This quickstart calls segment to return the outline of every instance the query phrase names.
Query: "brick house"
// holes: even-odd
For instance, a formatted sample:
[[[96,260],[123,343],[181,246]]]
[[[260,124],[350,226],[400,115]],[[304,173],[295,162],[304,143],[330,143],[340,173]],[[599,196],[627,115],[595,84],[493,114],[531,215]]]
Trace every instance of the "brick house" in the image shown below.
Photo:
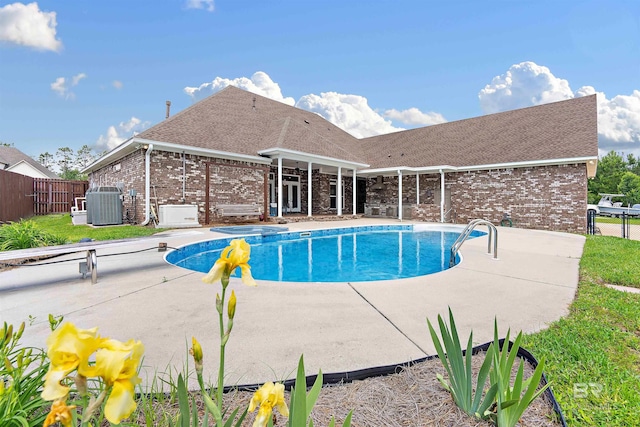
[[[126,191],[134,189],[140,196],[135,210],[138,222],[148,223],[151,205],[194,205],[201,225],[220,220],[216,206],[224,204],[259,204],[264,215],[287,219],[355,215],[463,223],[480,217],[498,224],[507,213],[517,227],[580,232],[586,232],[587,178],[595,176],[598,152],[596,95],[367,138],[357,139],[315,114],[230,86],[129,139],[86,168],[92,186],[118,185]],[[125,197],[125,208],[133,211],[132,201]]]

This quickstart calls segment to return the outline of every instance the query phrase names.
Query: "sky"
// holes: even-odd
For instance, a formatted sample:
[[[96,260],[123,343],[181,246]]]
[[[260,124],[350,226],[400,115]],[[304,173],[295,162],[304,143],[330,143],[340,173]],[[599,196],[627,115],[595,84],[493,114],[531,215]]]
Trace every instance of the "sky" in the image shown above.
[[[596,93],[598,97],[598,137],[601,156],[611,150],[640,156],[640,1],[518,0],[488,1],[275,0],[271,1],[225,0],[78,0],[23,2],[0,1],[0,142],[11,144],[32,157],[67,146],[75,150],[86,144],[100,153],[165,119],[166,101],[170,99],[172,115],[230,84],[319,114],[355,136],[362,137],[453,121]]]

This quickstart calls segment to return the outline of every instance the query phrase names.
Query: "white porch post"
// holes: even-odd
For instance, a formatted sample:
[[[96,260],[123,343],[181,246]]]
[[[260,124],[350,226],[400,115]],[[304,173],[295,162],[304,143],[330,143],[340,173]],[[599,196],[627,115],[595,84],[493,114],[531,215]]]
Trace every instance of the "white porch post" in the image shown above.
[[[336,193],[337,199],[336,203],[337,211],[337,215],[340,216],[342,215],[342,168],[338,166],[337,185]]]
[[[356,169],[353,169],[353,173],[352,190],[352,214],[356,216]]]
[[[420,190],[419,177],[419,173],[416,173],[416,204],[420,205]]]
[[[445,177],[444,172],[440,169],[441,181],[440,185],[441,189],[440,202],[441,224],[445,222],[445,215],[444,211],[445,201]]]
[[[402,171],[398,169],[398,218],[401,222],[402,220]]]
[[[279,218],[283,217],[282,216],[282,206],[283,198],[282,187],[283,189],[282,182],[282,157],[278,157],[278,191],[278,211],[277,213]]]
[[[307,212],[308,217],[312,217],[312,162],[308,162],[308,202],[307,200],[308,208],[308,214]]]

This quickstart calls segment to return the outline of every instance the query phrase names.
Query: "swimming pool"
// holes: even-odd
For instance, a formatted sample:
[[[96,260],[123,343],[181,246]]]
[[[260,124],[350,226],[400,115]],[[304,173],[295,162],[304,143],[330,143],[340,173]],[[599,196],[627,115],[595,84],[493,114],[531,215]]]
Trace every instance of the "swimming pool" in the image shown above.
[[[411,225],[397,226],[367,226],[262,235],[245,236],[246,241],[252,246],[250,264],[253,278],[261,280],[296,282],[354,282],[398,279],[430,274],[448,269],[451,246],[461,231],[416,229]],[[165,258],[170,263],[191,270],[207,272],[219,257],[221,250],[228,245],[231,239],[219,239],[188,245],[168,253]],[[487,233],[475,230],[470,237],[477,237]]]

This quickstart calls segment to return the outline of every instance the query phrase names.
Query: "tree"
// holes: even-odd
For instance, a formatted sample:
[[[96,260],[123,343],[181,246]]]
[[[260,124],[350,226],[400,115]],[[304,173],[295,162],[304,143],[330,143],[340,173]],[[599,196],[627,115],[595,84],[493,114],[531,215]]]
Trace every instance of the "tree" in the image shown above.
[[[66,147],[58,148],[54,156],[47,151],[38,156],[38,161],[46,167],[51,168],[55,167],[57,173],[61,178],[69,180],[86,180],[88,177],[80,172],[102,154],[96,154],[91,147],[85,144],[75,152],[72,148]]]
[[[633,205],[640,203],[640,177],[632,172],[626,172],[621,178],[620,182],[618,186],[618,192],[625,195],[625,204]]]
[[[56,156],[56,163],[60,171],[59,175],[63,177],[66,174],[73,168],[75,161],[75,155],[73,149],[66,147],[62,147],[57,149]]]
[[[37,159],[38,162],[47,168],[53,167],[54,163],[54,157],[51,153],[47,152],[44,152],[39,155]]]
[[[628,170],[634,173],[635,174],[640,176],[640,157],[636,158],[635,158],[633,154],[628,154],[627,157]]]
[[[94,153],[92,148],[85,144],[77,150],[76,157],[76,161],[75,166],[81,170],[85,168],[94,161],[96,157]]]
[[[627,164],[621,155],[612,151],[599,160],[596,176],[588,182],[588,195],[589,203],[596,203],[599,199],[599,193],[614,193],[618,192],[618,186],[623,175],[628,171]]]

